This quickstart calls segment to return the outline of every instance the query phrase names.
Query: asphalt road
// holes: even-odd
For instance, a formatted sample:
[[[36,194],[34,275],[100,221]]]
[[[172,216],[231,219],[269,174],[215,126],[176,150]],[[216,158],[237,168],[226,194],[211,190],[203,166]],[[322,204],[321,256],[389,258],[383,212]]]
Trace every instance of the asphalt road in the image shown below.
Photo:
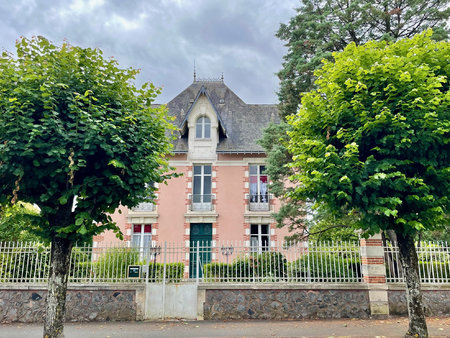
[[[368,320],[350,319],[328,320],[276,321],[179,321],[141,322],[107,322],[85,323],[67,323],[65,327],[65,338],[95,338],[100,337],[109,338],[170,337],[301,337],[305,336],[322,337],[402,337],[407,330],[408,322],[406,318],[388,318],[390,319],[376,320],[372,319]],[[42,338],[42,324],[17,324],[4,324],[0,326],[0,337],[11,338]],[[450,337],[450,317],[445,318],[427,318],[430,337]]]

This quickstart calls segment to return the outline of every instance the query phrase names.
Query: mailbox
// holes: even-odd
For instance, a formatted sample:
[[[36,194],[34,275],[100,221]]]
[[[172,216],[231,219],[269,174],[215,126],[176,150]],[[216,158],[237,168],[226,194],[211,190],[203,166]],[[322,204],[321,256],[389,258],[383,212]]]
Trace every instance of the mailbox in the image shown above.
[[[128,268],[128,278],[140,278],[141,276],[141,266],[139,265],[129,265]]]

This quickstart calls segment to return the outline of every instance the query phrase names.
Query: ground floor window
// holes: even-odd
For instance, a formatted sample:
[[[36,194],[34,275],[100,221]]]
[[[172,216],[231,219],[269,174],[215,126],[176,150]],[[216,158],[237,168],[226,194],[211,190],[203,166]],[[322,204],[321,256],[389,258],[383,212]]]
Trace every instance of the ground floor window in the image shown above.
[[[251,252],[257,252],[268,251],[270,245],[269,236],[269,225],[267,224],[251,224],[250,227]]]
[[[132,241],[132,246],[135,247],[143,249],[144,251],[148,251],[151,245],[152,232],[152,228],[151,224],[133,224]]]

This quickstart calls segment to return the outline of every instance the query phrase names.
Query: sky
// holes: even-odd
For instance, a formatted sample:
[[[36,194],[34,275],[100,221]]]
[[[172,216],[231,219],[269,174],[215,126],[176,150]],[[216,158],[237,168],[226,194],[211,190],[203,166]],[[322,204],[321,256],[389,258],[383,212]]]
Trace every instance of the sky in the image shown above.
[[[157,103],[166,103],[192,83],[195,62],[197,78],[220,78],[223,73],[225,83],[247,103],[277,103],[278,80],[276,73],[281,69],[283,56],[287,51],[283,44],[275,35],[281,23],[288,23],[300,1],[295,0],[100,0],[0,0],[0,50],[14,51],[14,43],[18,37],[43,36],[59,46],[66,40],[73,45],[102,49],[105,56],[113,56],[123,68],[132,67],[142,70],[137,79],[138,86],[144,82],[152,82],[164,90],[156,100]]]

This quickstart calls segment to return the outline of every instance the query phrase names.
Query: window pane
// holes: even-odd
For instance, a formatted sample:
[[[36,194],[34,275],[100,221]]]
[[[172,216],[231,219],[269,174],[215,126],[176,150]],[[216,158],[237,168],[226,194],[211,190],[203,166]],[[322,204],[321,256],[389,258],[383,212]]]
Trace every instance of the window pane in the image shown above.
[[[133,232],[139,234],[141,233],[141,225],[139,224],[134,224],[133,227]]]
[[[250,165],[250,174],[253,175],[257,175],[257,166],[255,165]]]
[[[151,233],[151,226],[150,224],[146,224],[144,227],[144,233]]]
[[[196,128],[196,138],[202,138],[202,125],[198,122],[200,121],[197,121]]]
[[[204,128],[204,138],[210,138],[211,136],[211,126],[209,122],[209,119],[207,123],[205,123]]]
[[[267,251],[269,247],[269,237],[267,236],[261,236],[263,251]]]
[[[206,174],[209,174],[210,176],[211,172],[211,166],[209,165],[205,165],[204,168],[204,174],[208,175]]]
[[[194,195],[199,194],[201,194],[201,176],[194,176],[194,182],[193,193]]]
[[[252,176],[254,175],[250,176],[250,196],[251,194],[253,199],[256,194],[257,196],[258,191],[258,185],[257,176]],[[254,200],[253,202],[255,202]]]
[[[257,235],[258,233],[258,225],[256,224],[251,224],[251,234],[253,235]]]
[[[251,251],[253,252],[257,251],[258,245],[259,247],[258,240],[257,236],[251,236],[250,242],[251,247]]]
[[[140,245],[140,240],[141,236],[138,234],[133,234],[132,237],[132,246],[135,247],[139,247]]]
[[[201,167],[203,166],[197,165],[195,166],[194,167],[194,175],[200,175],[201,173]]]
[[[260,168],[260,174],[265,174],[266,170],[266,167],[261,165]]]
[[[266,234],[270,233],[268,231],[269,226],[267,224],[263,224],[262,226],[261,224],[261,234]]]
[[[143,248],[144,248],[148,249],[150,246],[151,239],[151,235],[144,235],[143,242]]]
[[[212,194],[211,193],[211,176],[205,176],[204,179],[204,187],[203,194],[208,195]]]

